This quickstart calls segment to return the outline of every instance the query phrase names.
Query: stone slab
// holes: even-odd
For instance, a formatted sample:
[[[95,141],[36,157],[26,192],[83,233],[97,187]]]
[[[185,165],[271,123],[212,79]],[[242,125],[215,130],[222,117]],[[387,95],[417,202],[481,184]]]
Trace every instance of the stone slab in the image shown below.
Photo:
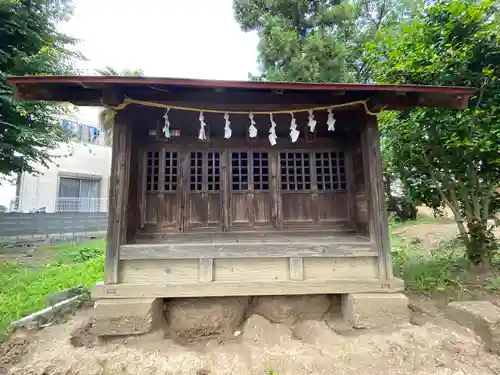
[[[162,312],[162,300],[153,298],[136,298],[132,299],[104,299],[96,301],[94,308],[94,316],[91,333],[97,336],[108,336],[131,335],[143,334],[151,331],[156,325],[160,323]]]
[[[344,319],[355,328],[362,329],[368,329],[395,326],[404,323],[408,323],[410,318],[410,312],[408,306],[408,298],[402,293],[389,294],[367,293],[357,293],[353,294],[346,294],[342,296],[342,314]]]
[[[212,337],[233,337],[234,332],[238,331],[246,315],[249,303],[249,297],[208,297],[206,298],[180,298],[171,300],[165,304],[165,314],[169,335],[175,340],[179,339],[181,343],[189,342],[201,339],[206,339]]]
[[[464,301],[462,302],[453,302],[448,305],[445,311],[445,316],[449,319],[454,321],[474,331],[483,341],[486,349],[500,355],[500,308],[488,301]]]

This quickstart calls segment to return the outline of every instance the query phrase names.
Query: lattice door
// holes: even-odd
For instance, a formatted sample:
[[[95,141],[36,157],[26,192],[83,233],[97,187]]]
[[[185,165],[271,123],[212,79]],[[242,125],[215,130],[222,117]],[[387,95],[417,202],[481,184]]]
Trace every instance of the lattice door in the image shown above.
[[[230,165],[231,174],[230,179],[231,193],[230,197],[231,217],[231,226],[235,228],[240,227],[253,227],[257,226],[270,225],[270,208],[271,204],[269,176],[269,156],[268,152],[247,150],[243,151],[234,151],[230,152]]]
[[[164,228],[176,231],[178,230],[178,216],[179,212],[178,197],[179,153],[175,151],[163,151],[148,151],[145,155],[146,160],[145,183],[146,206],[145,211],[145,224],[154,224],[157,228]]]
[[[280,182],[283,213],[283,224],[291,223],[314,222],[315,218],[315,210],[313,206],[312,191],[313,185],[312,181],[311,154],[307,151],[296,151],[292,152],[280,152],[279,156],[280,170]]]
[[[221,198],[221,181],[220,152],[216,151],[193,151],[189,153],[189,184],[188,201],[186,206],[188,219],[187,220],[186,230],[192,229],[200,227],[220,226],[221,214],[220,204]]]

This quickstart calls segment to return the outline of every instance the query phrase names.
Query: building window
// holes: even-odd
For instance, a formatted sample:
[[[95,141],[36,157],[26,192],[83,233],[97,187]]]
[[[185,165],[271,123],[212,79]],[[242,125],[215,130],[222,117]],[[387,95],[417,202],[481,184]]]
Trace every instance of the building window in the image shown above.
[[[60,177],[59,182],[59,188],[56,206],[56,211],[63,212],[100,212],[100,201],[99,197],[101,180],[95,179],[82,179],[66,177]]]
[[[315,155],[316,173],[318,190],[346,190],[345,161],[344,152],[317,152]]]
[[[281,152],[280,157],[281,189],[287,191],[296,191],[311,190],[311,175],[310,154],[307,152]]]

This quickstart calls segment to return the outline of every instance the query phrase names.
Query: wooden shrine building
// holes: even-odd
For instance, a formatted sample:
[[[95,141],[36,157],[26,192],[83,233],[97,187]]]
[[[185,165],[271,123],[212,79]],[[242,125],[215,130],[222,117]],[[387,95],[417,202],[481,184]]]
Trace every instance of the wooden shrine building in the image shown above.
[[[8,82],[15,86],[18,98],[29,100],[67,101],[80,106],[107,106],[116,110],[113,138],[109,207],[109,221],[104,283],[95,290],[95,296],[105,299],[270,295],[382,293],[403,291],[403,282],[393,277],[382,178],[382,165],[376,113],[383,109],[396,110],[422,106],[449,108],[466,108],[471,89],[457,87],[241,82],[132,77],[40,77],[12,77]]]

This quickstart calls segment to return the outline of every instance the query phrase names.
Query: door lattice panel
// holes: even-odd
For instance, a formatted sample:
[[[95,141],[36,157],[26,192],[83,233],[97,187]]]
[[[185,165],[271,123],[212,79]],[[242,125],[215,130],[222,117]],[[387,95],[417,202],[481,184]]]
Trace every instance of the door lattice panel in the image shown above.
[[[232,183],[232,190],[240,191],[249,189],[248,181],[248,152],[231,152],[231,161]]]
[[[254,190],[269,190],[269,160],[267,152],[252,152],[253,176],[253,182]]]
[[[202,191],[203,175],[203,152],[190,152],[190,191]]]
[[[159,170],[160,152],[149,151],[151,152],[147,152],[147,157],[146,190],[149,191],[155,191],[159,190]]]
[[[219,152],[208,152],[207,156],[208,160],[207,173],[208,171],[207,181],[208,181],[207,185],[208,191],[220,191],[220,156]]]
[[[164,163],[165,161],[164,174],[165,179],[164,182],[164,191],[176,191],[177,187],[178,163],[178,152],[165,152],[165,156]]]
[[[343,152],[316,152],[315,157],[316,171],[318,190],[346,190],[345,164],[345,158]]]
[[[306,152],[282,152],[280,155],[281,188],[282,190],[291,191],[296,191],[311,190],[311,175],[310,154]]]

